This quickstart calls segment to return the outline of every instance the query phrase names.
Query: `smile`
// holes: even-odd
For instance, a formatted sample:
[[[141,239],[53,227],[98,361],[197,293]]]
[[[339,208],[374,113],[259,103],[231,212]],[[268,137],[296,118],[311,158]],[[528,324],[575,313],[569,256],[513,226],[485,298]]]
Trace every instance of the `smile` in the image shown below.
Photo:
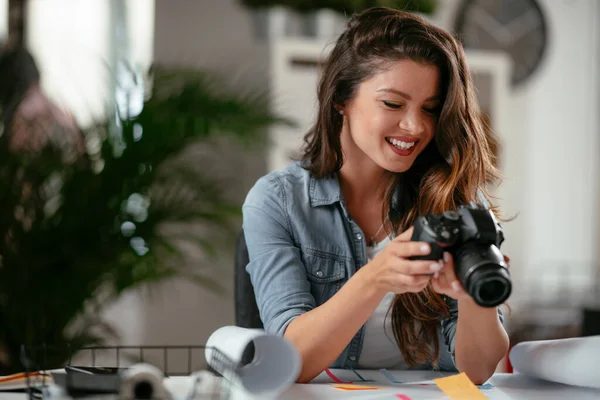
[[[407,142],[393,138],[386,138],[386,141],[391,144],[400,149],[408,149],[412,147],[416,144],[416,141],[413,141]]]
[[[414,139],[408,140],[404,140],[393,138],[385,138],[386,141],[390,146],[395,153],[402,156],[406,156],[410,155],[414,151],[415,147],[418,142],[419,141]]]

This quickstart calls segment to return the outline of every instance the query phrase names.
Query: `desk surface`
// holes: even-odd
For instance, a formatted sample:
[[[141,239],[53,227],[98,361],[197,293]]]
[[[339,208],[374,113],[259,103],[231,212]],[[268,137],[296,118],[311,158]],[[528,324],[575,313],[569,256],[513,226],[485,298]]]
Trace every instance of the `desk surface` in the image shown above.
[[[292,386],[279,398],[283,400],[302,399],[307,400],[340,399],[399,400],[401,394],[412,400],[449,400],[431,380],[452,374],[428,371],[388,371],[388,378],[379,371],[358,371],[360,376],[369,382],[362,382],[354,372],[345,370],[332,370],[335,376],[343,381],[351,381],[358,385],[371,385],[380,389],[361,391],[347,391],[336,389],[334,381],[323,373],[310,384],[297,384]],[[480,390],[491,400],[551,400],[555,399],[600,400],[600,389],[592,389],[575,387],[532,379],[518,374],[495,374]],[[250,398],[242,394],[234,393],[233,400],[245,400]],[[391,378],[402,383],[392,383]]]
[[[331,370],[335,377],[346,382],[352,381],[356,385],[366,385],[378,388],[373,390],[346,391],[335,388],[336,384],[329,376],[322,374],[309,384],[295,384],[276,399],[287,400],[319,400],[323,399],[390,400],[406,399],[415,400],[449,400],[432,381],[432,379],[450,375],[446,373],[427,371],[389,371],[385,374],[379,371],[357,371],[364,381],[353,371],[343,370]],[[480,390],[491,400],[571,400],[600,400],[600,389],[591,389],[575,387],[532,379],[518,374],[495,374]],[[185,400],[185,393],[189,393],[189,381],[182,377],[175,377],[169,386],[173,388],[173,400]],[[0,392],[0,400],[27,400],[27,395],[23,393],[12,393]],[[259,398],[248,395],[238,389],[234,389],[229,400],[258,400]],[[114,400],[115,396],[87,397],[96,400]],[[266,400],[263,396],[259,400]],[[393,383],[392,380],[396,381],[401,383]]]

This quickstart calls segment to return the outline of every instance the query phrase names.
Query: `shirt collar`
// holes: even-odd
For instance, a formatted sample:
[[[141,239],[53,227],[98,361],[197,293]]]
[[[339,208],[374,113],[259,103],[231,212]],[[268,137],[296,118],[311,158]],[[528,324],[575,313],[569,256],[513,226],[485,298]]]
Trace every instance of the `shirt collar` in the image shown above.
[[[317,178],[311,175],[309,191],[310,203],[312,207],[316,207],[326,205],[330,205],[342,201],[342,197],[341,190],[337,174],[333,174],[329,177],[323,178]]]

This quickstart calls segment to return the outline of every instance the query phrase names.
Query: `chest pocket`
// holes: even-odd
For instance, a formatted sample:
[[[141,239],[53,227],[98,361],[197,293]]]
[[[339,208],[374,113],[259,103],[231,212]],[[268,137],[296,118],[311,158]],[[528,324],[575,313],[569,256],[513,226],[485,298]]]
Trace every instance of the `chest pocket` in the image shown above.
[[[344,282],[346,277],[346,268],[344,259],[336,255],[316,250],[303,248],[302,251],[304,262],[311,288],[311,293],[315,299],[317,306],[322,304],[334,295],[340,288]]]

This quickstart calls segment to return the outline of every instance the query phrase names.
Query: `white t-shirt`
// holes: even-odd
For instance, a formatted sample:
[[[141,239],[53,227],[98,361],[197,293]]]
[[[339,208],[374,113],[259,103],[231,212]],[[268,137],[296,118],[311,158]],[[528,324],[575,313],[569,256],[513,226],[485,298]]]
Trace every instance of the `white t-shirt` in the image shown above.
[[[406,369],[407,365],[404,360],[396,343],[391,324],[391,317],[388,313],[394,298],[395,294],[390,291],[384,298],[368,320],[365,325],[365,330],[362,348],[359,358],[357,367],[361,369],[378,369],[382,368],[391,369]],[[372,247],[367,245],[367,258],[369,263],[390,241],[390,236]]]

